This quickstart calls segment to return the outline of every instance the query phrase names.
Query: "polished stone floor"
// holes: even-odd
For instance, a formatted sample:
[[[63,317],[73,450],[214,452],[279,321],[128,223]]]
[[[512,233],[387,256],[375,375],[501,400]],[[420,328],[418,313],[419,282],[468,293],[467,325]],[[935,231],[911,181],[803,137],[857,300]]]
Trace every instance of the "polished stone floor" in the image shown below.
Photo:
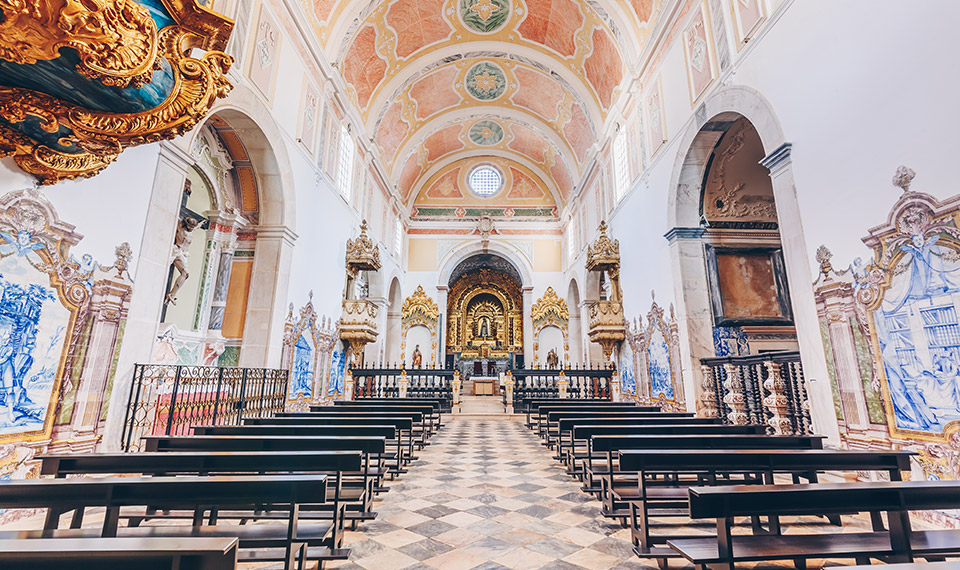
[[[361,532],[349,532],[345,540],[352,551],[351,560],[329,567],[372,570],[429,568],[445,570],[513,568],[581,569],[646,568],[631,552],[628,531],[600,516],[598,502],[583,492],[516,416],[460,416],[454,415],[402,478],[393,483],[376,506],[378,520],[361,526]]]

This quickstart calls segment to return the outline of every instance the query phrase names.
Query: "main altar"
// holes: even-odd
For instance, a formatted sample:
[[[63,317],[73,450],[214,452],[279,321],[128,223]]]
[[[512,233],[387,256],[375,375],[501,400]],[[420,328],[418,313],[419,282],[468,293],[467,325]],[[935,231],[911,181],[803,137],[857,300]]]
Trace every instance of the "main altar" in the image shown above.
[[[523,314],[522,295],[519,282],[505,271],[481,268],[466,273],[453,282],[448,296],[446,353],[453,356],[464,378],[479,377],[496,378],[510,366],[515,354],[523,354]]]

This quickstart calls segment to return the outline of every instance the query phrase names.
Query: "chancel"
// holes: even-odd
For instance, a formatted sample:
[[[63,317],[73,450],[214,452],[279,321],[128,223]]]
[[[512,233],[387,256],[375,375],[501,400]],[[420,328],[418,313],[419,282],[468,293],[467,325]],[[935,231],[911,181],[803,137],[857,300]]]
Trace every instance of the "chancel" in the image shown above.
[[[897,569],[952,568],[960,558],[960,189],[952,162],[960,147],[956,133],[956,1],[845,0],[100,0],[57,2],[0,0],[0,568],[508,568],[829,567],[895,563]]]

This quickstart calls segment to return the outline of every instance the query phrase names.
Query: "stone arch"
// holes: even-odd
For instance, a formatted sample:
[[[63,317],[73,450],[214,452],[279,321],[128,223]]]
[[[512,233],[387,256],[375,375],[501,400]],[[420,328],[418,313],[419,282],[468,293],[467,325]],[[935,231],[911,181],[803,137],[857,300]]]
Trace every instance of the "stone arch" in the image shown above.
[[[576,277],[572,277],[569,282],[566,299],[569,311],[570,318],[569,322],[570,362],[583,362],[585,353],[583,344],[583,320],[581,317],[581,307],[582,295],[579,284]]]
[[[385,351],[383,357],[386,362],[402,362],[401,347],[401,311],[403,302],[399,277],[393,277],[390,282],[388,296],[386,300],[386,305]]]
[[[706,119],[688,125],[678,138],[678,150],[669,188],[667,217],[668,229],[665,237],[670,244],[681,344],[686,358],[681,360],[685,389],[691,403],[697,401],[701,377],[699,358],[713,356],[712,313],[706,288],[708,282],[704,260],[700,196],[713,151],[724,132],[715,126],[745,117],[760,136],[765,158],[759,162],[770,171],[787,280],[792,284],[790,303],[812,403],[815,428],[835,441],[839,437],[833,409],[828,376],[812,290],[808,284],[813,281],[800,218],[790,156],[791,146],[770,103],[757,91],[745,86],[730,86],[719,90],[708,97],[698,110],[697,115]]]
[[[448,286],[451,275],[458,265],[473,255],[489,253],[498,255],[509,261],[520,274],[522,288],[531,287],[533,282],[533,269],[531,261],[518,249],[507,244],[492,241],[485,243],[480,240],[463,244],[453,249],[442,258],[438,275],[437,287],[444,291]]]

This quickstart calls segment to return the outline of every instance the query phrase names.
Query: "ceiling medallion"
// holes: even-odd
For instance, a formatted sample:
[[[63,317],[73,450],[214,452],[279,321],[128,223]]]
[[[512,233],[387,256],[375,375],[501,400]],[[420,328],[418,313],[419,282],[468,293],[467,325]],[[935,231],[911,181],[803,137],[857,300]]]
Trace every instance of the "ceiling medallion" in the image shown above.
[[[510,14],[509,0],[459,0],[459,7],[460,16],[464,24],[473,31],[480,33],[491,33],[503,27],[509,18]]]
[[[490,120],[482,120],[474,124],[469,131],[469,138],[475,144],[483,146],[492,146],[501,142],[504,137],[504,130],[497,122]]]
[[[471,96],[481,101],[492,101],[497,99],[505,93],[507,84],[506,78],[504,73],[499,67],[492,63],[488,62],[481,62],[469,69],[466,75],[465,84],[467,90]]]

